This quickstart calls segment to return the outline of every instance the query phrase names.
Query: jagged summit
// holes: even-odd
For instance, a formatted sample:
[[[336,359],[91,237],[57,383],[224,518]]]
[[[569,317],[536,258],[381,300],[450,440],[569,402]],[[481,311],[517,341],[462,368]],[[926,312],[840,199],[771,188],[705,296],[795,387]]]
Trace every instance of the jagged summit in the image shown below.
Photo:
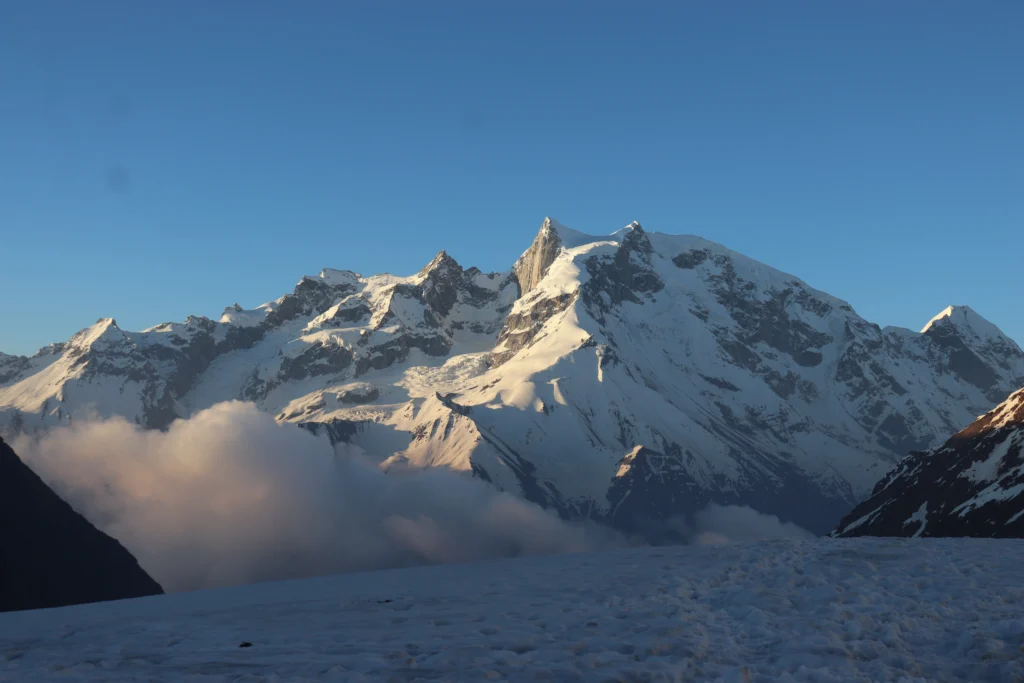
[[[462,269],[460,264],[443,249],[420,271],[420,274],[426,274],[438,270],[455,270],[461,273]]]
[[[324,268],[318,275],[319,278],[331,286],[346,285],[353,285],[361,279],[361,275],[350,270],[339,270],[331,268]]]
[[[548,268],[554,260],[564,243],[562,235],[572,232],[549,217],[544,221],[532,244],[514,265],[513,270],[523,296],[534,288],[544,277]]]
[[[633,221],[623,228],[613,233],[612,232],[613,236],[620,236],[635,232],[644,233],[644,230],[641,225],[638,221]]]
[[[549,231],[553,230],[557,231],[558,227],[565,227],[560,224],[557,220],[547,215],[542,222],[541,231]]]

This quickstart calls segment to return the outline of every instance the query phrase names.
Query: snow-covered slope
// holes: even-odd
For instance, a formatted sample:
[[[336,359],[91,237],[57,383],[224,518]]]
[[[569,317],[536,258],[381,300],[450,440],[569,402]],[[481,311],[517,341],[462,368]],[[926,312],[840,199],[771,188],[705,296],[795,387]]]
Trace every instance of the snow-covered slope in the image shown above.
[[[569,516],[592,516],[626,528],[660,533],[662,520],[716,503],[745,504],[824,533],[907,451],[931,447],[1024,384],[1024,353],[987,321],[965,307],[953,307],[919,333],[903,328],[882,329],[861,319],[848,304],[787,275],[699,237],[646,233],[637,222],[609,236],[587,236],[547,219],[530,247],[506,274],[464,269],[443,252],[414,277],[364,276],[332,269],[301,280],[293,293],[250,311],[230,306],[218,322],[198,317],[136,333],[124,332],[109,318],[32,358],[0,358],[0,425],[29,432],[89,415],[123,415],[153,429],[226,399],[249,399],[281,420],[298,423],[378,459],[385,468],[442,466],[468,472]]]
[[[811,542],[772,542],[709,547],[667,547],[409,569],[251,586],[0,616],[0,681],[141,681],[491,681],[711,681],[765,683],[780,681],[1021,681],[1024,677],[1021,565],[1024,560],[1024,541],[970,539],[823,539]]]
[[[1020,389],[996,408],[953,436],[941,447],[925,453],[913,453],[905,458],[877,484],[870,498],[858,506],[841,522],[834,536],[935,536],[1024,537],[1024,389]]]

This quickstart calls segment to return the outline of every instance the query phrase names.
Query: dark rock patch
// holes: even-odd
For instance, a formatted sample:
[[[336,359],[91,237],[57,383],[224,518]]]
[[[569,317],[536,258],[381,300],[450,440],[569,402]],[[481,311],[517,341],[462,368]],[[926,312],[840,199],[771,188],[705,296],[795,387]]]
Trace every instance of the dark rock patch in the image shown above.
[[[0,611],[26,610],[157,595],[164,592],[120,543],[97,529],[63,500],[23,463],[8,445],[0,438]]]

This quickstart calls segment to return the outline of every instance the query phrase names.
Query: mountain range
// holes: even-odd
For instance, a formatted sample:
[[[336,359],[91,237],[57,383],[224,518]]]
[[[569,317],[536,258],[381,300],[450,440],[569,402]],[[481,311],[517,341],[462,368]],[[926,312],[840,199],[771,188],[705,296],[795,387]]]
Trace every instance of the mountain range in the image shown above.
[[[232,305],[216,320],[198,316],[129,333],[108,318],[30,357],[0,355],[0,430],[32,433],[85,418],[121,416],[154,430],[225,400],[251,401],[280,420],[328,437],[339,453],[358,453],[377,460],[383,469],[443,467],[465,472],[570,517],[587,517],[646,534],[670,533],[667,521],[714,504],[743,504],[826,534],[908,453],[933,448],[1024,385],[1024,351],[968,306],[950,306],[919,330],[874,325],[860,317],[849,304],[784,273],[700,237],[647,232],[636,222],[608,236],[585,235],[547,218],[530,246],[505,273],[465,269],[444,251],[413,276],[372,275],[330,269],[300,280],[292,293],[252,309]]]

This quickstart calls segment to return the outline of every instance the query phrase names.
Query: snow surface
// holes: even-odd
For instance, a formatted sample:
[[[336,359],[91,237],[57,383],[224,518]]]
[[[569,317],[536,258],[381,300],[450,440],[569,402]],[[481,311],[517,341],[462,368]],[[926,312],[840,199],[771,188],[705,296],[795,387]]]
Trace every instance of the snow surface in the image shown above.
[[[377,572],[165,596],[113,603],[0,615],[0,681],[232,681],[752,681],[1022,681],[1024,675],[1024,590],[1019,581],[1024,541],[968,539],[854,539],[654,548]]]
[[[904,525],[909,526],[915,524],[919,525],[913,536],[916,538],[921,536],[927,525],[928,504],[926,500],[915,513],[908,518]]]

